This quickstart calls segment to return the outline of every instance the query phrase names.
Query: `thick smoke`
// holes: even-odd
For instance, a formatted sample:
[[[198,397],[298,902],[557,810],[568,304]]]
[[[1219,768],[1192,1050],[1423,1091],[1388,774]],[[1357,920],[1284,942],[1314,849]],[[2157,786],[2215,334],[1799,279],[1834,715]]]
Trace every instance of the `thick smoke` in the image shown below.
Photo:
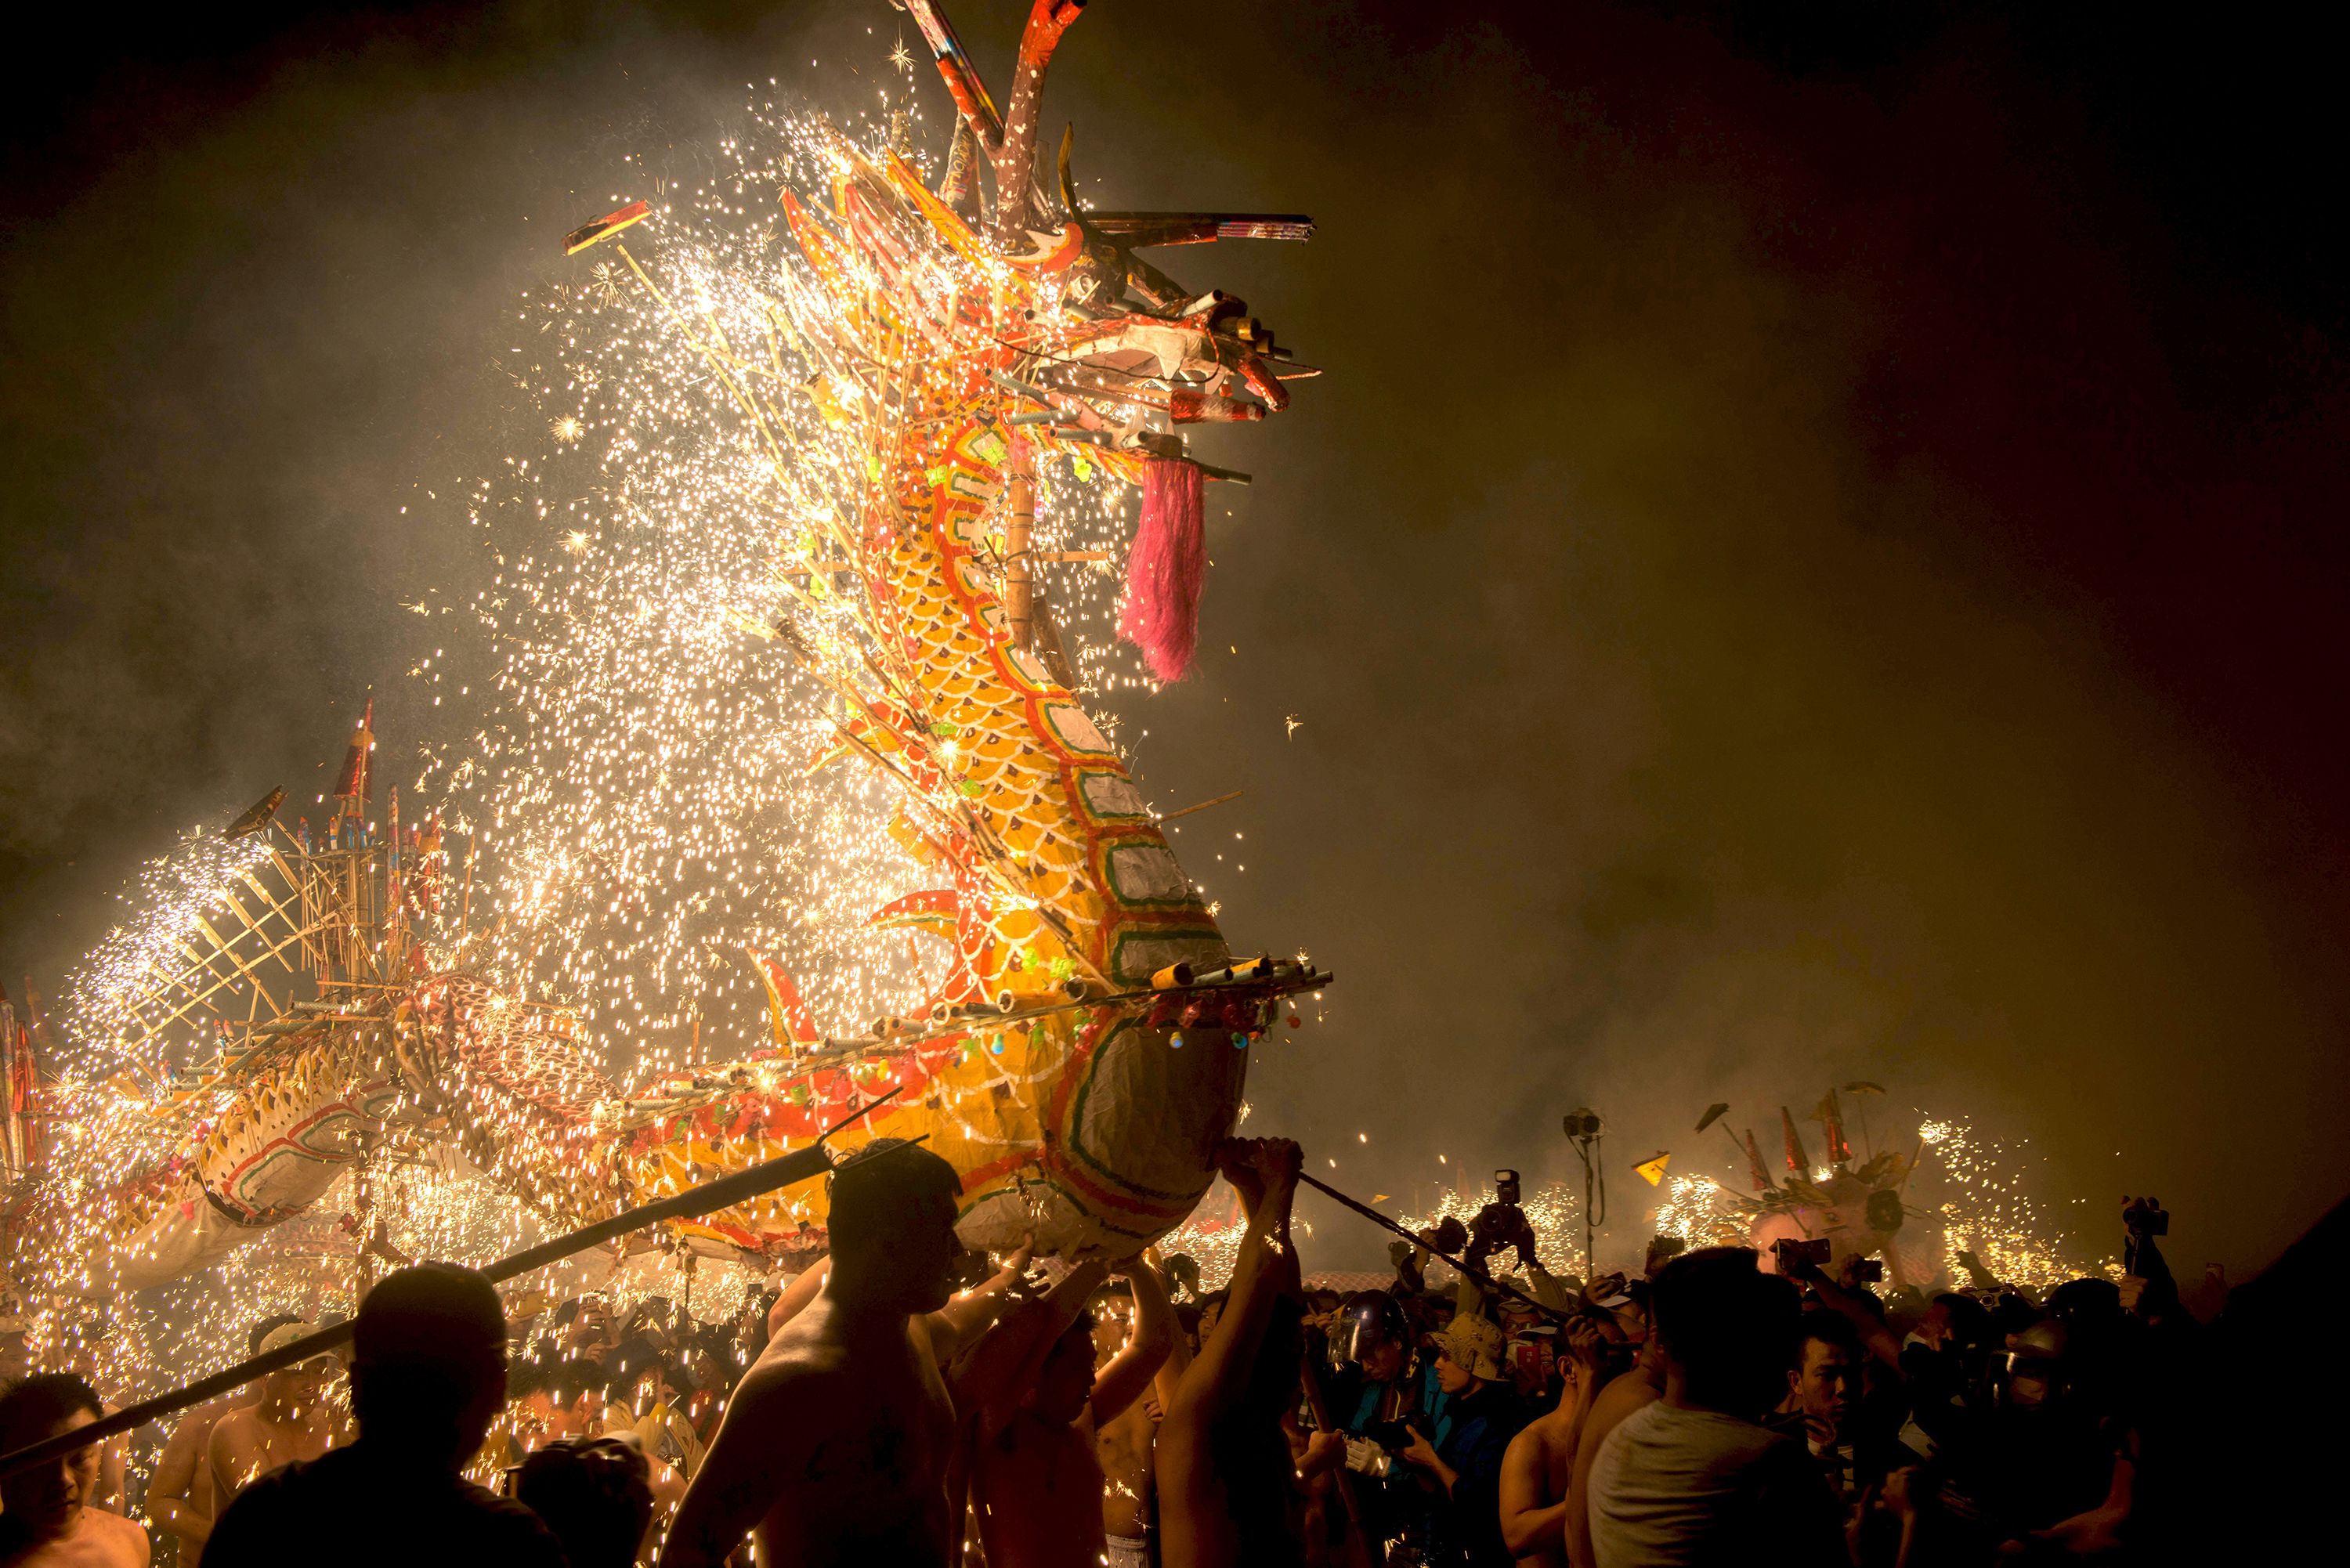
[[[1152,8],[1102,0],[1055,62],[1047,117],[1075,120],[1080,188],[1105,205],[1310,211],[1323,226],[1310,245],[1166,252],[1176,277],[1239,293],[1324,376],[1280,419],[1211,443],[1253,487],[1214,486],[1200,674],[1129,713],[1144,785],[1163,809],[1243,789],[1175,839],[1238,943],[1310,951],[1340,973],[1319,1025],[1260,1049],[1250,1127],[1305,1137],[1317,1171],[1367,1195],[1438,1179],[1434,1158],[1565,1175],[1558,1114],[1586,1102],[1607,1114],[1617,1253],[1644,1233],[1633,1158],[1722,1168],[1686,1129],[1711,1098],[1758,1130],[1853,1077],[1886,1084],[1885,1119],[1955,1112],[2047,1155],[2036,1180],[2078,1208],[2094,1252],[2121,1192],[2157,1191],[2175,1207],[2180,1261],[2262,1262],[2350,1186],[2350,1158],[2314,1116],[2344,1088],[2338,640],[2340,470],[2337,318],[2277,229],[2245,230],[2145,137],[2155,108],[2114,83],[2189,57],[2184,39],[2082,78],[2065,39],[1934,20],[1832,57],[1729,19],[1222,6],[1170,29]],[[746,80],[776,78],[854,110],[901,18],[841,0],[824,14],[665,20],[617,7],[560,26],[526,7],[286,35],[224,60],[151,64],[82,85],[13,155],[20,199],[0,249],[11,338],[0,727],[0,964],[51,982],[105,929],[111,889],[177,830],[225,818],[276,783],[307,802],[370,682],[387,745],[411,744],[437,721],[403,670],[469,630],[401,605],[463,602],[484,570],[454,496],[497,462],[516,294],[559,268],[556,235],[634,186],[630,154],[671,166],[730,128]],[[957,20],[998,78],[1021,6],[963,0]],[[1314,1247],[1332,1263],[1368,1263],[1378,1238],[1318,1209]],[[2238,151],[2274,126],[2223,98]]]

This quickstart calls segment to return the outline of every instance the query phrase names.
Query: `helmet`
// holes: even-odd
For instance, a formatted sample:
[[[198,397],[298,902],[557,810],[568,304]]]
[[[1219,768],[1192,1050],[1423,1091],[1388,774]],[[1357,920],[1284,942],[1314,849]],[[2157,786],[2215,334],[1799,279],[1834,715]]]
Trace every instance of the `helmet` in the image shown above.
[[[1456,1315],[1448,1326],[1430,1336],[1432,1344],[1458,1366],[1482,1380],[1498,1378],[1506,1344],[1501,1326],[1480,1315],[1464,1314]]]
[[[2013,1337],[2012,1355],[2015,1359],[2054,1365],[2062,1361],[2068,1346],[2069,1334],[2063,1322],[2050,1318],[2033,1324]]]
[[[2039,1406],[2061,1396],[2064,1387],[2070,1334],[2063,1322],[2043,1318],[2012,1337],[2007,1360],[2009,1401],[2019,1406]]]
[[[1413,1338],[1400,1303],[1389,1292],[1361,1291],[1347,1298],[1331,1326],[1328,1338],[1330,1358],[1334,1367],[1361,1361],[1369,1351],[1384,1343],[1408,1347]]]

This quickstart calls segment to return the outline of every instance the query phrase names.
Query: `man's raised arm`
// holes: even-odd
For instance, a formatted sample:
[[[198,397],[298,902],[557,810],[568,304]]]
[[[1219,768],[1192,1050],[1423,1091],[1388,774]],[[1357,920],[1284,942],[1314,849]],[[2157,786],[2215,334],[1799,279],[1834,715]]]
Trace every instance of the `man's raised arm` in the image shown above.
[[[1128,1341],[1097,1373],[1089,1400],[1097,1428],[1118,1417],[1143,1393],[1168,1358],[1175,1342],[1172,1310],[1164,1284],[1145,1257],[1139,1255],[1119,1267],[1132,1287],[1134,1315]]]
[[[942,1375],[1004,1314],[1016,1297],[1012,1288],[1024,1276],[1034,1252],[1032,1235],[1022,1241],[994,1273],[972,1290],[951,1298],[945,1306],[927,1315],[925,1325],[936,1362]]]
[[[1251,1223],[1239,1249],[1225,1310],[1215,1331],[1185,1376],[1177,1400],[1211,1419],[1224,1411],[1243,1389],[1277,1300],[1299,1290],[1299,1266],[1287,1231],[1302,1158],[1297,1144],[1285,1139],[1232,1140],[1219,1152],[1219,1167],[1247,1204]]]

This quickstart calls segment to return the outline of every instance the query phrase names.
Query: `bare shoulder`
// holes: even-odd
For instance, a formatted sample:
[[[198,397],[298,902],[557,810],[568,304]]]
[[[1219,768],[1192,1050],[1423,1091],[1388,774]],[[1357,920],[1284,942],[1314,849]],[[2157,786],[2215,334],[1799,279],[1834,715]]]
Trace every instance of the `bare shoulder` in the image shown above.
[[[1546,1456],[1552,1445],[1542,1421],[1535,1421],[1523,1428],[1510,1439],[1504,1450],[1504,1464],[1519,1464],[1538,1460]]]
[[[826,1402],[847,1395],[854,1377],[847,1355],[837,1345],[817,1340],[788,1345],[779,1339],[768,1347],[740,1382],[727,1409],[728,1425],[805,1419],[811,1410],[822,1411]]]
[[[1594,1426],[1609,1426],[1659,1397],[1659,1392],[1648,1377],[1637,1370],[1611,1380],[1596,1397],[1589,1420]]]
[[[112,1561],[142,1568],[151,1561],[151,1548],[147,1530],[132,1521],[107,1511],[91,1508],[84,1511],[84,1515],[95,1528],[93,1534],[103,1543],[106,1555]]]

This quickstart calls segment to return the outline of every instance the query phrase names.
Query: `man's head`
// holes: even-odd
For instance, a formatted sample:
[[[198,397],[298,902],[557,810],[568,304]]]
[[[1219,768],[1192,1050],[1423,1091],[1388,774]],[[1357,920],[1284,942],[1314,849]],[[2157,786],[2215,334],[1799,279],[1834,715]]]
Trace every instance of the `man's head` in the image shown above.
[[[1624,1339],[1634,1342],[1643,1342],[1648,1337],[1653,1311],[1652,1277],[1627,1282],[1625,1297],[1611,1309],[1614,1320]]]
[[[1440,1386],[1446,1395],[1459,1395],[1472,1388],[1480,1382],[1498,1376],[1505,1343],[1499,1326],[1476,1314],[1459,1314],[1440,1332],[1430,1336],[1430,1343],[1435,1353],[1435,1371]]]
[[[323,1352],[307,1360],[266,1375],[264,1385],[265,1397],[286,1416],[301,1417],[315,1411],[338,1367],[331,1354]],[[296,1317],[277,1323],[255,1341],[255,1355],[284,1348],[315,1333],[315,1325]]]
[[[505,1393],[506,1327],[496,1292],[481,1273],[456,1265],[430,1262],[394,1272],[373,1288],[363,1301],[354,1324],[351,1402],[363,1441],[405,1451],[433,1463],[461,1464],[477,1449]]]
[[[601,1424],[609,1386],[608,1372],[601,1362],[588,1357],[573,1357],[557,1365],[548,1377],[548,1388],[555,1407],[548,1430],[565,1438],[592,1434]]]
[[[1125,1347],[1130,1338],[1134,1307],[1131,1287],[1122,1279],[1105,1285],[1094,1303],[1092,1317],[1092,1344],[1097,1364],[1105,1363]]]
[[[2057,1404],[2066,1393],[2071,1333],[2064,1324],[2053,1318],[2033,1324],[2012,1338],[2007,1363],[2006,1401],[2012,1407],[2029,1409],[2043,1408]]]
[[[573,1354],[595,1355],[617,1343],[608,1306],[597,1295],[586,1295],[570,1302],[563,1339],[563,1348]]]
[[[1218,1290],[1208,1293],[1201,1299],[1198,1309],[1196,1337],[1199,1347],[1204,1348],[1210,1341],[1229,1300],[1229,1291]]]
[[[1669,1396],[1691,1406],[1752,1420],[1784,1397],[1784,1376],[1801,1311],[1799,1295],[1788,1282],[1760,1273],[1752,1249],[1718,1246],[1691,1251],[1671,1261],[1659,1273],[1652,1291],[1652,1324],[1666,1366]]]
[[[1990,1343],[1992,1333],[1990,1312],[1977,1300],[1963,1294],[1947,1292],[1935,1295],[1916,1330],[1917,1336],[1937,1350],[1970,1351]]]
[[[929,1150],[892,1138],[874,1139],[835,1168],[830,1179],[829,1246],[832,1262],[827,1292],[839,1298],[907,1314],[932,1312],[944,1305],[952,1293],[960,1247],[954,1231],[962,1181],[951,1164]]]
[[[2062,1282],[2047,1294],[2044,1309],[2048,1314],[2074,1330],[2099,1326],[2124,1316],[2118,1286],[2111,1280],[2095,1277],[2083,1277]]]
[[[1814,1437],[1830,1444],[1841,1438],[1857,1392],[1862,1350],[1856,1332],[1847,1320],[1833,1311],[1816,1308],[1804,1313],[1798,1335],[1798,1360],[1788,1375],[1790,1392]]]
[[[1390,1382],[1403,1372],[1411,1338],[1401,1307],[1392,1293],[1366,1290],[1347,1300],[1330,1333],[1330,1348],[1336,1361],[1355,1363],[1370,1382]]]
[[[1083,1414],[1093,1388],[1096,1368],[1094,1322],[1089,1314],[1081,1313],[1049,1351],[1038,1375],[1028,1403],[1038,1417],[1050,1424],[1067,1425]]]
[[[615,1377],[611,1391],[616,1398],[628,1402],[639,1415],[663,1401],[674,1403],[684,1399],[693,1387],[689,1375],[671,1355],[657,1355],[646,1359],[629,1363],[623,1376]]]
[[[626,1568],[635,1561],[637,1546],[650,1523],[655,1503],[646,1458],[629,1444],[611,1438],[559,1439],[528,1455],[515,1475],[514,1497],[538,1514],[560,1542],[571,1568]]]
[[[35,1539],[49,1538],[68,1528],[96,1492],[100,1449],[92,1444],[31,1469],[0,1479],[0,1511]],[[102,1404],[87,1382],[73,1374],[53,1373],[30,1376],[0,1397],[0,1452],[7,1452],[92,1424],[102,1413]]]
[[[534,1409],[542,1418],[552,1408],[551,1364],[533,1356],[517,1355],[507,1364],[507,1397],[512,1403]]]
[[[299,1314],[280,1313],[263,1317],[248,1332],[248,1356],[257,1356],[265,1349],[265,1343],[275,1331],[286,1325],[302,1323]]]

